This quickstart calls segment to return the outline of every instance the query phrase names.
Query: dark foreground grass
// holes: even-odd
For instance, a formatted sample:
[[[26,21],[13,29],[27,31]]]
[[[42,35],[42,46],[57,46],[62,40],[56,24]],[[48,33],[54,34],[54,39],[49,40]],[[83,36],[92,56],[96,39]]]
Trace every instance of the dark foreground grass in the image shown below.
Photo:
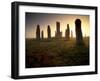
[[[76,45],[75,42],[75,38],[70,39],[69,41],[64,39],[65,38],[59,39],[61,40],[53,39],[50,40],[46,39],[39,40],[33,39],[26,39],[26,66],[25,64],[26,68],[42,67],[48,67],[63,66],[70,66],[85,65],[89,65],[89,38],[87,37],[88,38],[84,38],[84,45]]]

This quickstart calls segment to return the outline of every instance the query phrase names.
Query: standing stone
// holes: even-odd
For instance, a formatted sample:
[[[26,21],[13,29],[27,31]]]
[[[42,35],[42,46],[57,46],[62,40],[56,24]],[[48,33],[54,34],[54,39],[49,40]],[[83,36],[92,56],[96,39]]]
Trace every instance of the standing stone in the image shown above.
[[[44,33],[42,29],[41,33],[41,37],[43,40],[44,36]]]
[[[81,27],[81,20],[80,19],[76,19],[75,21],[75,25],[76,35],[76,44],[79,45],[83,44],[83,39]]]
[[[61,38],[62,36],[62,32],[60,32],[60,22],[56,22],[56,26],[55,37],[57,38]]]
[[[71,38],[73,38],[73,31],[71,29]]]
[[[40,25],[37,25],[36,34],[36,39],[39,40],[40,38]]]
[[[68,41],[70,37],[70,31],[69,24],[67,24],[67,28],[65,32],[65,36]]]
[[[50,25],[48,25],[47,30],[48,39],[52,38],[51,37],[51,30]]]

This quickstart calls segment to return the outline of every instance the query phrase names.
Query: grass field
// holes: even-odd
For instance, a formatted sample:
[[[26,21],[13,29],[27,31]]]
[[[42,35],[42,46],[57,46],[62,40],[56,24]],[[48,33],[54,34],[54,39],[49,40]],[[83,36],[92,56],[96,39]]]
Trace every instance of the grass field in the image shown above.
[[[63,38],[59,40],[52,38],[51,40],[45,39],[38,40],[34,39],[26,39],[26,58],[25,56],[26,60],[26,68],[44,67],[48,67],[63,66],[74,66],[85,65],[89,65],[89,37],[85,37],[87,38],[84,38],[84,45],[76,45],[75,40],[75,38],[71,38],[69,41],[64,39],[65,38]]]

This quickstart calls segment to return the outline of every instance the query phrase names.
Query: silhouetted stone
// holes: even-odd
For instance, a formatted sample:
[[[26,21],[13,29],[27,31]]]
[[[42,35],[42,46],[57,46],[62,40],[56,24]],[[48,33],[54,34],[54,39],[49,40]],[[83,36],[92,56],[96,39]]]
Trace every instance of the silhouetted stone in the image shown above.
[[[83,44],[83,39],[81,27],[81,20],[80,19],[76,19],[75,21],[75,25],[76,35],[76,44],[79,45]]]
[[[71,29],[71,38],[73,38],[73,31]]]
[[[48,39],[52,38],[51,37],[51,32],[50,25],[48,25],[47,30]]]
[[[36,39],[38,39],[39,41],[40,37],[40,25],[37,25],[36,34]]]
[[[45,32],[41,31],[41,36],[42,40],[44,37],[44,33]]]
[[[60,32],[60,22],[56,22],[56,28],[55,37],[57,38],[61,38],[62,36],[62,32]]]
[[[67,28],[65,32],[65,36],[68,41],[70,37],[70,31],[69,24],[67,24]]]

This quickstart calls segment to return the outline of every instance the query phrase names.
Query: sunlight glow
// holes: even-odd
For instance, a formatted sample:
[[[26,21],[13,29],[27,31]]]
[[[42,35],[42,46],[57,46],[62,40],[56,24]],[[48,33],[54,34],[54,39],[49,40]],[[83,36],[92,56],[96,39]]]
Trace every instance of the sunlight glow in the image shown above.
[[[34,13],[27,13],[26,16],[26,28],[25,32],[26,38],[36,38],[36,28],[38,23],[40,26],[40,31],[42,31],[43,29],[44,33],[44,37],[47,38],[47,25],[50,25],[51,31],[51,36],[53,37],[55,36],[56,26],[56,21],[59,21],[60,23],[60,31],[62,31],[62,36],[64,37],[65,35],[65,31],[67,27],[67,24],[69,24],[70,30],[71,31],[72,29],[73,33],[73,37],[75,37],[75,21],[76,19],[80,19],[81,21],[81,26],[83,34],[84,37],[85,35],[88,36],[90,35],[90,25],[89,16],[87,15],[80,15],[66,14],[48,14],[38,13],[34,15]]]

